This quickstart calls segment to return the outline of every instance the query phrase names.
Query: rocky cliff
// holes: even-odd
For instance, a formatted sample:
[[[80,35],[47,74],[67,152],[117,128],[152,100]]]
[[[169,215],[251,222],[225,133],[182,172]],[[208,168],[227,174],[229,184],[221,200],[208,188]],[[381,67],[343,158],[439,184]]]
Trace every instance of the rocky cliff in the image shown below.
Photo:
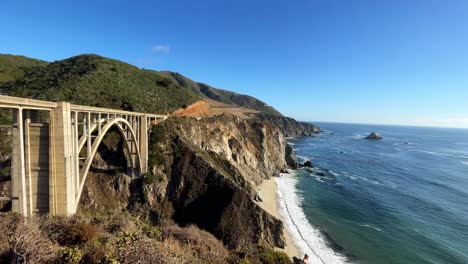
[[[182,226],[193,224],[213,234],[231,249],[241,249],[252,248],[258,245],[284,247],[283,226],[282,222],[260,208],[254,201],[258,198],[255,187],[265,179],[276,176],[289,166],[287,160],[293,160],[281,128],[272,124],[267,124],[258,118],[243,119],[233,115],[225,114],[205,118],[173,117],[152,128],[150,140],[150,171],[143,181],[131,180],[123,171],[126,163],[121,153],[122,143],[114,132],[106,137],[95,159],[82,196],[80,208],[83,213],[95,210],[121,210],[125,208],[148,216],[157,222],[166,219],[172,219]]]
[[[311,136],[320,132],[320,127],[309,123],[299,122],[292,118],[275,116],[263,114],[259,114],[258,117],[263,122],[269,125],[276,126],[281,129],[282,133],[287,137]]]
[[[290,154],[282,128],[272,124],[267,124],[260,119],[244,119],[228,114],[204,118],[192,118],[184,117],[172,118],[153,128],[151,143],[151,169],[150,177],[154,177],[153,183],[145,187],[149,202],[153,210],[159,213],[161,218],[172,218],[180,224],[194,224],[212,233],[232,248],[242,248],[260,244],[280,247],[284,247],[283,228],[282,222],[261,209],[254,201],[258,198],[254,188],[265,179],[275,176],[288,167],[287,158]]]

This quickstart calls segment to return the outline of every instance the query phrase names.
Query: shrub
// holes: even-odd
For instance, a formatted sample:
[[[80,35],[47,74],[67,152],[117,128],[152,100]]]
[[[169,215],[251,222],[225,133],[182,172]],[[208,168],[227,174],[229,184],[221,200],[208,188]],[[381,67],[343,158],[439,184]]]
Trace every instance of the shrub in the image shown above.
[[[146,174],[144,180],[146,185],[147,184],[151,184],[163,182],[165,178],[164,175],[158,174],[160,173],[156,174],[156,175],[150,172]]]
[[[146,239],[142,239],[130,244],[129,246],[118,251],[118,260],[122,263],[143,263],[166,264],[172,264],[189,263],[194,264],[217,263],[223,263],[212,260],[203,261],[191,253],[189,249],[181,245],[177,240],[169,239],[163,242],[155,242],[154,240]]]
[[[250,262],[247,258],[238,256],[233,254],[228,258],[226,262],[229,264],[250,264]]]
[[[122,232],[120,232],[115,243],[115,245],[117,248],[118,249],[123,249],[127,247],[134,242],[138,240],[137,236],[135,233],[131,233],[124,231]]]
[[[97,241],[94,241],[94,242],[86,244],[84,248],[82,250],[83,254],[82,263],[101,263],[102,261],[109,252],[113,250],[110,250],[112,249],[105,246],[106,243],[103,244]]]
[[[14,233],[12,235],[10,245],[13,253],[11,262],[16,263],[50,263],[56,256],[58,249],[57,245],[48,239],[42,232],[37,218],[27,219],[21,218]]]
[[[61,263],[76,264],[80,263],[83,257],[83,253],[77,247],[73,247],[69,248],[68,247],[61,249],[56,259],[57,264]]]
[[[266,249],[261,258],[262,263],[267,264],[291,264],[291,259],[285,253],[281,252],[275,251],[272,249]]]
[[[192,252],[190,253],[197,257],[201,260],[208,261],[211,263],[223,263],[228,256],[228,250],[224,247],[222,243],[211,234],[207,232],[202,230],[195,226],[191,226],[183,228],[172,224],[165,227],[166,237],[174,239],[180,242],[184,248],[186,248]]]
[[[154,239],[158,241],[161,241],[162,239],[162,234],[161,230],[157,227],[142,221],[138,223],[138,225],[139,227],[148,238]]]
[[[152,173],[148,173],[145,175],[144,182],[145,180],[145,184],[152,184],[156,183],[156,176]]]
[[[90,224],[84,223],[80,223],[76,224],[70,224],[64,227],[62,235],[58,239],[59,244],[67,246],[75,245],[79,245],[87,243],[93,240],[97,237],[98,233],[97,228]]]
[[[107,254],[100,260],[99,264],[119,264],[119,261],[115,259],[115,258],[108,254]]]

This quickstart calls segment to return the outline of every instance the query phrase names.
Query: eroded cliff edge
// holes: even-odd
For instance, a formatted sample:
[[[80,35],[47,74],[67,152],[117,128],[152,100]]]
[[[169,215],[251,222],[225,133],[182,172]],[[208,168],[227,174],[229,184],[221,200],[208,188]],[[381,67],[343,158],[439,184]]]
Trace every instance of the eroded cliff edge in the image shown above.
[[[267,120],[262,116],[250,119],[244,119],[228,114],[204,118],[173,117],[154,127],[152,132],[150,161],[151,171],[147,176],[150,180],[144,191],[150,208],[162,218],[171,218],[181,225],[193,224],[212,233],[231,248],[244,248],[259,244],[284,248],[283,226],[282,222],[260,208],[254,201],[259,198],[254,188],[265,179],[276,176],[282,171],[295,165],[295,159],[291,150],[286,141],[286,136],[299,136],[318,131],[317,127],[288,120],[288,127],[284,127],[282,122],[275,122],[277,118]]]

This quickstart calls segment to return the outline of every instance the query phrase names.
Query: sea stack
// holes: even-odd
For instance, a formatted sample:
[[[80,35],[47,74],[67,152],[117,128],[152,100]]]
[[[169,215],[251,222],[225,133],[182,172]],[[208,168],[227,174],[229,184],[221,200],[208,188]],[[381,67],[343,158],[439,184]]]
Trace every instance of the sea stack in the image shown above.
[[[378,134],[379,133],[373,132],[369,134],[365,139],[372,140],[381,140],[384,138],[382,137]]]

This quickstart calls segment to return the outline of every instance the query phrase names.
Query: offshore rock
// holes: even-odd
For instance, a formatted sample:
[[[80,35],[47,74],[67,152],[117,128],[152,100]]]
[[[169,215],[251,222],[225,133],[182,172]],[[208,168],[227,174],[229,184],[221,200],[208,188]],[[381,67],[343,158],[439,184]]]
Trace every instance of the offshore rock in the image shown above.
[[[372,140],[381,140],[384,138],[382,137],[378,134],[379,133],[373,132],[369,134],[365,139]]]

